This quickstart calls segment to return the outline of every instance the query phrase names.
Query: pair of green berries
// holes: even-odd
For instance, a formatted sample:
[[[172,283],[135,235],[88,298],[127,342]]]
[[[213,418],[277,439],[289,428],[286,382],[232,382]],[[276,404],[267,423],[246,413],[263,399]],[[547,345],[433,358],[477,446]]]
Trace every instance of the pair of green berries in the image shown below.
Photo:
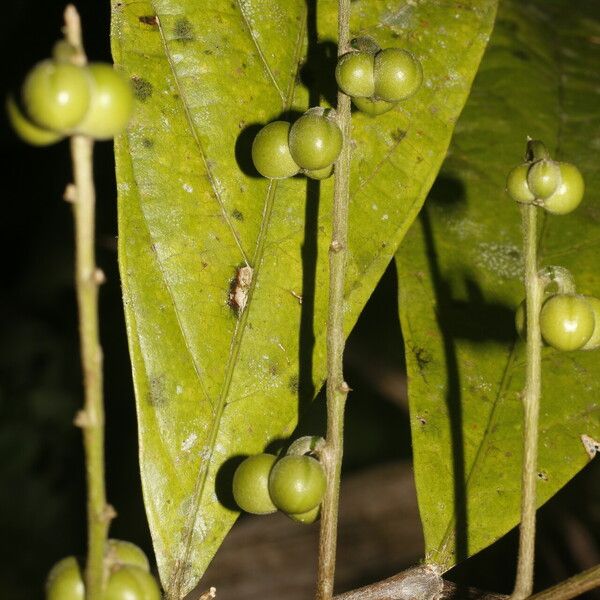
[[[258,454],[247,458],[236,469],[233,479],[233,495],[238,506],[248,513],[264,515],[272,513],[279,509],[298,522],[309,523],[316,521],[320,512],[320,506],[326,487],[326,481],[323,467],[315,458],[305,455],[286,455],[278,460],[276,456],[269,454]]]
[[[18,135],[25,141],[33,145],[42,146],[58,142],[66,136],[78,134],[101,140],[111,139],[127,125],[133,109],[133,93],[129,80],[107,63],[94,63],[84,66],[79,66],[70,62],[69,56],[55,51],[55,58],[42,61],[33,67],[25,79],[21,91],[21,99],[24,112],[12,96],[7,99],[7,112],[12,125]],[[59,42],[60,48],[64,50],[64,42]]]
[[[389,111],[399,102],[407,99],[417,92],[422,83],[423,75],[421,64],[409,51],[398,48],[381,49],[369,38],[366,43],[360,43],[361,37],[358,44],[366,47],[366,49],[353,50],[341,56],[338,61],[335,73],[337,84],[343,92],[351,97],[354,104],[361,111],[373,117]]]
[[[337,124],[334,110],[316,107],[309,110],[292,125],[284,121],[271,122],[260,130],[253,142],[252,149],[252,159],[257,170],[262,176],[272,179],[285,179],[301,172],[311,178],[319,180],[328,178],[333,173],[333,164],[340,154],[343,142],[342,132]]]
[[[161,596],[159,587],[155,579],[149,572],[149,562],[143,551],[137,546],[129,542],[113,539],[108,541],[106,557],[105,559],[109,575],[104,595],[104,600],[160,600]],[[46,583],[46,600],[85,600],[85,588],[81,569],[78,560],[73,556],[69,556],[55,564],[48,575]]]
[[[525,204],[535,203],[550,213],[560,215],[572,212],[580,203],[583,197],[585,187],[582,175],[577,167],[570,163],[553,161],[547,157],[534,162],[525,162],[512,169],[507,178],[507,191],[513,200]]]
[[[600,299],[592,296],[586,296],[574,294],[554,294],[543,303],[540,315],[540,329],[542,337],[545,343],[559,351],[592,350],[600,348]],[[517,308],[515,318],[516,328],[521,337],[526,337],[526,313],[525,300]]]

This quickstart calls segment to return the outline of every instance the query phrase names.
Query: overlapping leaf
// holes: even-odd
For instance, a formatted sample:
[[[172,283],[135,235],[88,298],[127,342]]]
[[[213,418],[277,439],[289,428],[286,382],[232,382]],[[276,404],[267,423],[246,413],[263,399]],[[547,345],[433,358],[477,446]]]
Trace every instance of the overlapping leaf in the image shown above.
[[[275,437],[288,435],[297,421],[300,404],[311,399],[325,377],[324,334],[327,294],[327,249],[330,237],[331,180],[319,186],[298,178],[271,183],[252,174],[247,151],[255,128],[291,111],[307,109],[308,91],[299,82],[302,77],[309,84],[333,77],[332,63],[318,63],[336,38],[336,2],[318,2],[318,40],[314,38],[314,4],[298,0],[240,0],[233,2],[178,0],[113,2],[113,51],[116,63],[132,77],[138,102],[131,127],[116,143],[119,201],[120,263],[137,401],[141,467],[146,507],[163,586],[171,598],[182,598],[197,582],[238,513],[226,501],[227,470],[231,458],[260,451]],[[353,120],[353,158],[346,322],[349,331],[419,208],[445,154],[454,123],[464,102],[494,19],[495,1],[482,0],[406,3],[359,0],[353,3],[352,33],[372,34],[382,46],[408,45],[424,64],[424,87],[413,99],[375,121],[357,113]],[[231,282],[242,265],[250,265],[255,271],[246,309],[237,315],[228,304]],[[304,56],[310,57],[300,76]]]
[[[421,217],[408,233],[397,256],[401,314],[410,380],[409,388],[417,486],[429,560],[447,568],[491,543],[518,523],[519,513],[522,408],[519,394],[524,382],[524,344],[515,339],[513,313],[523,296],[519,209],[503,193],[507,171],[523,159],[526,135],[544,140],[555,157],[579,164],[588,185],[583,205],[569,217],[544,216],[540,242],[541,265],[559,264],[571,269],[581,292],[600,296],[599,254],[600,242],[600,208],[598,154],[600,135],[600,115],[597,110],[600,85],[600,9],[592,4],[563,2],[505,2],[501,4],[496,27],[470,97],[456,129],[450,152]],[[559,353],[546,347],[543,354],[543,396],[541,408],[538,500],[541,505],[589,461],[580,436],[600,437],[600,352]]]

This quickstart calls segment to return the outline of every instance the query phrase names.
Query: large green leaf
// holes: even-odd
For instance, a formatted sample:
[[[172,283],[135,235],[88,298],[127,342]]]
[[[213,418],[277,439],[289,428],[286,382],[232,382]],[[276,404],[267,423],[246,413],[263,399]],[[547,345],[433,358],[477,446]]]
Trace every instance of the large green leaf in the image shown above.
[[[331,180],[320,185],[300,178],[271,183],[252,174],[247,151],[257,126],[308,105],[309,91],[300,80],[330,92],[337,25],[336,1],[308,2],[301,0],[239,0],[235,2],[180,0],[113,2],[113,52],[116,63],[132,76],[138,101],[130,129],[115,143],[119,194],[119,249],[125,308],[136,393],[144,496],[161,578],[170,598],[180,598],[196,584],[238,513],[228,500],[228,480],[235,457],[260,451],[275,438],[290,435],[303,404],[311,400],[325,378],[325,326],[327,293],[327,250],[330,237]],[[372,34],[382,46],[408,45],[423,63],[425,84],[416,97],[376,120],[357,113],[353,120],[353,159],[346,320],[349,331],[418,210],[437,173],[490,32],[495,13],[494,0],[441,1],[405,3],[358,0],[352,4],[352,33]],[[246,309],[238,315],[228,305],[231,282],[239,266],[252,265],[254,273]]]
[[[572,270],[581,291],[599,296],[600,195],[597,186],[600,175],[597,156],[600,138],[598,103],[600,84],[600,7],[587,2],[515,2],[501,2],[495,29],[468,102],[457,125],[449,154],[420,218],[409,231],[397,255],[401,320],[405,338],[416,480],[429,561],[448,567],[492,543],[519,521],[522,404],[519,396],[524,380],[524,344],[515,338],[513,311],[523,298],[520,211],[503,191],[507,171],[523,159],[527,135],[544,140],[555,157],[579,164],[588,186],[583,205],[569,217],[542,216],[540,255],[541,265],[560,264]],[[589,461],[581,440],[583,433],[599,439],[600,352],[560,353],[546,347],[543,353],[543,396],[541,408],[538,501],[543,504]]]

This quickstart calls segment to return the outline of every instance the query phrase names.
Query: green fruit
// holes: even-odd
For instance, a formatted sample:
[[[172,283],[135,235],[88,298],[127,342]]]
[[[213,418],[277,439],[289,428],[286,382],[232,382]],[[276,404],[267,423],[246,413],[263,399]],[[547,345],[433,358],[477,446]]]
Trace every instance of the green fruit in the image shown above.
[[[530,168],[527,174],[527,183],[530,191],[536,199],[545,199],[552,195],[557,189],[561,181],[561,170],[558,164],[552,160],[542,159],[533,164]]]
[[[600,347],[600,299],[592,296],[585,296],[585,298],[589,303],[594,315],[594,329],[592,335],[582,349],[587,350],[594,350]]]
[[[36,125],[29,120],[21,111],[13,97],[8,97],[6,101],[6,109],[10,123],[17,135],[24,141],[35,146],[46,146],[57,142],[63,139],[63,135],[54,131],[47,130]]]
[[[310,511],[320,504],[326,487],[325,473],[320,463],[312,457],[303,455],[287,455],[278,461],[272,469],[269,479],[269,492],[274,505],[287,514],[292,514],[296,515]]]
[[[333,165],[328,166],[322,169],[314,170],[304,170],[304,174],[308,177],[312,179],[319,180],[323,180],[328,178],[332,175],[334,170]]]
[[[343,140],[342,132],[336,122],[326,116],[313,113],[308,113],[299,118],[290,128],[289,139],[289,148],[293,159],[301,168],[309,170],[318,170],[327,167],[336,161],[341,151]]]
[[[317,521],[320,515],[321,510],[321,506],[317,504],[317,506],[310,510],[304,513],[296,514],[288,514],[287,516],[293,520],[300,523],[305,524],[311,524]]]
[[[28,114],[33,121],[41,127],[59,132],[68,132],[81,122],[87,112],[90,102],[90,78],[86,69],[72,64],[64,63],[55,63],[49,59],[37,64],[26,77],[22,89],[22,95],[23,103]]]
[[[560,215],[566,214],[573,211],[580,204],[584,194],[585,186],[582,175],[577,167],[569,163],[558,163],[560,169],[561,181],[556,190],[553,194],[544,200],[543,206],[549,213]]]
[[[572,351],[582,348],[591,338],[595,324],[594,313],[586,297],[569,294],[557,294],[548,299],[544,304],[540,313],[540,328],[543,339],[551,346],[562,351]]]
[[[290,130],[289,123],[282,121],[273,121],[261,129],[254,140],[252,147],[252,156],[253,162],[258,172],[265,177],[275,179],[281,179],[290,177],[298,173],[300,168],[291,156],[288,141]]]
[[[159,588],[157,583],[153,576],[143,569],[133,566],[125,566],[111,573],[108,581],[103,600],[160,600],[161,597]]]
[[[513,168],[508,175],[506,185],[506,190],[512,199],[517,202],[529,204],[535,200],[535,197],[532,193],[528,185],[527,176],[530,166],[528,163],[523,163]]]
[[[107,543],[107,549],[106,556],[109,566],[117,565],[120,566],[126,565],[138,567],[149,572],[149,562],[147,557],[140,547],[128,541],[113,539],[109,539]]]
[[[345,54],[339,58],[336,68],[335,75],[338,86],[344,93],[352,97],[364,98],[373,96],[374,92],[374,57],[371,53],[354,51]]]
[[[133,108],[133,93],[129,80],[107,63],[93,63],[88,66],[88,72],[91,78],[91,96],[89,108],[83,119],[76,127],[77,133],[89,136],[99,140],[111,139],[125,128],[131,116]]]
[[[81,570],[75,556],[70,556],[61,560],[52,567],[47,577],[46,584],[46,600],[84,600],[85,592],[84,584]]]
[[[371,98],[352,98],[352,101],[357,108],[362,112],[372,117],[378,116],[387,112],[396,106],[396,103],[388,102]]]
[[[396,48],[388,48],[377,53],[374,60],[375,96],[379,99],[389,102],[395,102],[409,98],[418,90],[422,83],[423,75],[421,64],[411,53],[405,50]]]
[[[275,512],[277,508],[273,503],[269,494],[269,475],[276,460],[275,455],[265,454],[258,454],[247,458],[237,467],[233,479],[233,496],[238,506],[246,512],[254,514],[267,514]]]

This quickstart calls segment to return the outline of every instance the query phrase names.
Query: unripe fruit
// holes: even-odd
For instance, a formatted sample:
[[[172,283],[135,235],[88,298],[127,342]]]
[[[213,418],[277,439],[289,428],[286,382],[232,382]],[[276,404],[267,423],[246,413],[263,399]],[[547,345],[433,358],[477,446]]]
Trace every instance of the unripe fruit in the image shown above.
[[[49,59],[37,64],[30,72],[25,79],[22,90],[23,103],[28,114],[34,122],[42,127],[59,132],[66,132],[72,129],[81,122],[87,111],[90,103],[90,78],[86,69],[72,64],[64,63],[55,63]]]
[[[278,179],[287,178],[296,174],[301,169],[291,156],[288,142],[290,130],[290,124],[284,121],[274,121],[262,128],[255,138],[252,147],[252,157],[255,167],[260,174],[267,178]]]
[[[592,335],[583,347],[584,350],[594,350],[600,347],[600,299],[592,296],[585,296],[585,298],[589,303],[594,315],[594,329]]]
[[[552,195],[557,189],[561,181],[561,171],[558,164],[552,160],[542,159],[533,164],[530,168],[527,175],[527,182],[529,189],[535,198],[540,199],[545,199]]]
[[[506,185],[506,190],[510,197],[517,202],[528,204],[533,202],[535,198],[528,185],[527,177],[530,166],[528,163],[523,163],[513,168],[508,175]]]
[[[390,102],[395,102],[409,98],[421,87],[423,76],[421,64],[410,52],[397,48],[387,48],[376,54],[374,61],[375,97]]]
[[[101,140],[111,139],[125,128],[130,118],[133,107],[133,93],[129,80],[107,63],[93,63],[88,66],[88,70],[91,80],[91,96],[89,108],[83,119],[76,127],[77,132]]]
[[[374,57],[372,53],[354,51],[345,54],[338,59],[335,74],[336,80],[340,89],[346,94],[354,98],[363,98],[373,96],[375,88],[374,79]]]
[[[149,572],[149,562],[147,557],[140,547],[130,542],[116,539],[109,539],[107,543],[107,549],[106,556],[109,566],[117,565],[120,566],[126,565],[135,566]]]
[[[374,117],[386,113],[396,106],[396,103],[392,102],[387,102],[384,100],[379,100],[371,98],[352,98],[352,101],[359,110],[369,116]]]
[[[110,575],[104,595],[103,600],[160,600],[161,596],[159,588],[154,577],[144,570],[133,566],[125,566],[115,571]]]
[[[274,505],[284,512],[296,515],[310,511],[319,505],[322,499],[326,485],[325,473],[320,463],[310,456],[288,455],[278,461],[272,469],[269,479],[269,492]]]
[[[318,505],[310,510],[304,513],[296,514],[288,514],[287,516],[293,520],[300,523],[305,524],[311,524],[317,521],[320,516],[321,508],[322,506]]]
[[[573,211],[580,204],[584,194],[585,186],[582,175],[577,167],[572,164],[560,162],[559,165],[561,180],[555,192],[550,196],[544,200],[543,207],[550,213],[559,215],[566,214]]]
[[[582,296],[567,294],[557,294],[548,299],[544,304],[540,313],[540,328],[543,339],[551,346],[562,351],[570,351],[581,349],[590,339],[594,331],[595,321],[593,311],[587,299]]]
[[[301,167],[308,170],[318,170],[327,167],[336,161],[340,153],[343,142],[342,132],[334,120],[326,116],[313,113],[306,113],[291,126],[289,136],[289,148],[294,161]]]
[[[46,600],[84,600],[85,590],[81,570],[75,556],[70,556],[61,560],[53,566],[48,575],[46,582]]]
[[[44,129],[31,122],[21,111],[14,98],[8,97],[6,101],[6,109],[9,121],[15,132],[23,141],[35,146],[46,146],[57,142],[63,139],[63,135],[54,131]]]
[[[277,508],[272,501],[269,492],[269,475],[276,460],[276,456],[269,454],[258,454],[247,458],[237,467],[233,479],[233,495],[238,506],[246,512],[254,514],[267,514],[275,512]]]
[[[304,174],[308,177],[312,179],[319,180],[323,180],[328,178],[332,175],[334,170],[333,164],[322,169],[314,170],[304,170]]]

